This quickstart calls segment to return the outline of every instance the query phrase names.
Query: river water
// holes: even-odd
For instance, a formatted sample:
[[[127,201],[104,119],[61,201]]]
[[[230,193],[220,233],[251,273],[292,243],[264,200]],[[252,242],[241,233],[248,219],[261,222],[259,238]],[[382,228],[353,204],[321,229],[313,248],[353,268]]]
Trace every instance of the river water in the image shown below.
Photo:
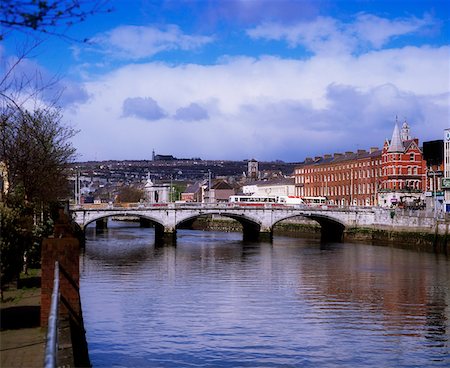
[[[100,232],[88,227],[86,247],[81,257],[80,289],[90,358],[94,367],[431,367],[450,367],[450,261],[448,256],[361,244],[341,243],[321,244],[319,240],[275,236],[273,242],[244,244],[240,233],[212,232],[178,230],[177,247],[154,247],[154,230],[131,224],[116,224],[110,221],[108,230]]]

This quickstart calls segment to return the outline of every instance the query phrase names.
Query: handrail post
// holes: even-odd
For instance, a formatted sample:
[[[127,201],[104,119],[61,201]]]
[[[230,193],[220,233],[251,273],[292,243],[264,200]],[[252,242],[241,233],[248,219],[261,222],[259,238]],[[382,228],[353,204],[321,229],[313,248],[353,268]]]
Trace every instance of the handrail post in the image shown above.
[[[57,365],[58,336],[58,330],[59,296],[59,265],[58,261],[55,261],[54,277],[53,290],[51,300],[51,304],[50,311],[48,319],[48,324],[47,339],[46,344],[44,366],[46,368],[55,368]]]

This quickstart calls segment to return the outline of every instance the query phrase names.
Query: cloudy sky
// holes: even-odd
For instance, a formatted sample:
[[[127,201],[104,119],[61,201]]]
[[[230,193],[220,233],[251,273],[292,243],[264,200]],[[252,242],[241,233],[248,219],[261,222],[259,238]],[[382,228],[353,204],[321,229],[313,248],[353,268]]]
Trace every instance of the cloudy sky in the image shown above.
[[[40,36],[43,41],[15,71],[38,71],[41,78],[57,78],[57,82],[43,94],[42,99],[63,91],[58,103],[63,108],[64,120],[80,131],[72,141],[78,152],[80,161],[116,159],[150,159],[153,152],[187,158],[238,160],[253,158],[263,161],[282,160],[288,162],[298,162],[309,156],[381,146],[386,138],[390,138],[396,121],[408,121],[413,135],[422,141],[443,139],[443,129],[450,126],[450,4],[444,0],[350,0],[344,1],[300,0],[121,0],[109,2],[114,11],[95,15],[65,31],[66,37]],[[0,49],[2,60],[10,63],[27,36],[19,32],[8,33]]]

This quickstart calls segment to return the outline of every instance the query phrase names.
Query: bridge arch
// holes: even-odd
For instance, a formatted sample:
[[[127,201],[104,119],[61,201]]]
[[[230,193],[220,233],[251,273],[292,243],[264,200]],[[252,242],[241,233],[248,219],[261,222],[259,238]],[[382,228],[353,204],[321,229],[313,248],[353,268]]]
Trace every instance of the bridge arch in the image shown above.
[[[345,228],[345,224],[337,219],[326,215],[318,214],[305,213],[299,212],[299,213],[292,215],[285,216],[278,219],[273,223],[272,228],[277,224],[285,220],[297,217],[302,217],[316,221],[320,225],[321,231],[321,240],[326,241],[342,242]]]
[[[261,233],[265,234],[262,230],[262,223],[254,218],[242,214],[234,213],[225,213],[219,211],[215,212],[202,213],[191,215],[178,221],[176,224],[176,229],[184,225],[194,221],[199,218],[214,215],[218,215],[223,217],[230,218],[239,222],[242,227],[243,231],[243,237],[244,241],[248,241],[259,240]]]
[[[126,217],[139,218],[140,220],[144,220],[153,224],[155,229],[155,242],[159,244],[164,243],[171,243],[174,241],[175,235],[174,231],[167,232],[167,227],[161,220],[154,216],[150,216],[146,213],[121,211],[116,211],[112,212],[99,212],[94,215],[89,216],[89,217],[81,228],[84,233],[88,225],[94,222],[97,222],[101,220],[119,216]],[[144,222],[145,226],[148,224]],[[141,226],[143,223],[141,221]]]
[[[100,213],[89,217],[89,219],[80,227],[84,232],[88,225],[89,225],[100,220],[106,219],[119,216],[124,217],[136,218],[137,217],[149,221],[155,225],[155,227],[160,226],[164,227],[164,224],[156,218],[154,217],[142,214],[134,213],[120,212],[116,212],[114,213]]]

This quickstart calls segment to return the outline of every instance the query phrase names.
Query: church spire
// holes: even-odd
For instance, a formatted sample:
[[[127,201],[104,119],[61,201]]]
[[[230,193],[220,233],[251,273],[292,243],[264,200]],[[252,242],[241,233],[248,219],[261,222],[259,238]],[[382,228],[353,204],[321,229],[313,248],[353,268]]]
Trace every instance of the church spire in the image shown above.
[[[396,121],[393,132],[389,147],[388,152],[403,152],[404,148],[400,133],[400,131],[398,126],[397,119]]]

